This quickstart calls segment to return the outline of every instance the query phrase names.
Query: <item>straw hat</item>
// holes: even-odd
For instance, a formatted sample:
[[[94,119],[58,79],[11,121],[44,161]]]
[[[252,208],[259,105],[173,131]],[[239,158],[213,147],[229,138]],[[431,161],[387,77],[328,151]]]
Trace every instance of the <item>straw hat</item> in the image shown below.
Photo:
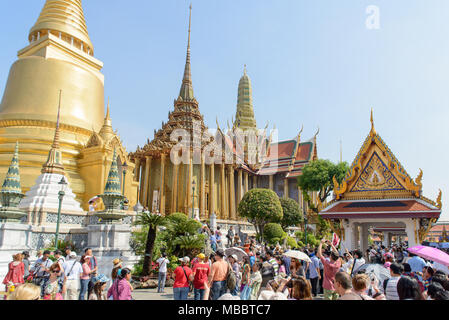
[[[122,260],[118,258],[117,258],[112,261],[113,265],[114,268],[120,266],[121,266],[122,262]]]

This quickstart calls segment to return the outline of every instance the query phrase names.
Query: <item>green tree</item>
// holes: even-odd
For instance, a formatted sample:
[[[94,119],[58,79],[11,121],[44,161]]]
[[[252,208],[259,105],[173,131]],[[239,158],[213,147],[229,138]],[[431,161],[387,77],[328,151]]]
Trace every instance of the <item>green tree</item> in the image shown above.
[[[280,224],[276,223],[267,223],[264,227],[264,232],[263,232],[265,240],[270,244],[275,244],[278,242],[280,243],[287,235],[283,230]]]
[[[153,214],[148,211],[144,212],[141,212],[137,217],[135,224],[144,226],[148,227],[148,231],[147,235],[145,248],[144,253],[144,260],[142,270],[142,275],[145,276],[150,275],[151,271],[152,263],[153,250],[157,234],[157,228],[166,224],[167,223],[166,218],[162,216],[157,214]]]
[[[320,159],[311,162],[303,167],[301,176],[297,177],[298,185],[303,192],[304,198],[308,202],[309,208],[318,213],[318,210],[311,200],[307,193],[310,191],[319,191],[318,196],[321,202],[324,202],[334,189],[333,178],[334,176],[339,183],[341,183],[346,173],[349,169],[347,162],[341,162],[337,164],[332,163],[330,160],[324,160]]]
[[[282,208],[279,198],[273,190],[254,188],[247,192],[243,197],[238,206],[238,212],[241,217],[246,217],[250,223],[254,224],[258,236],[263,237],[264,226],[268,223],[279,223],[282,219],[283,215]]]
[[[303,216],[300,209],[298,202],[290,198],[284,199],[286,198],[279,198],[282,207],[283,215],[282,219],[280,223],[285,232],[288,227],[295,226],[301,223],[303,219]]]
[[[308,230],[307,235],[307,244],[312,247],[315,247],[319,245],[320,240],[317,239],[313,233]],[[300,242],[304,244],[306,243],[305,238],[305,232],[299,231],[298,230],[295,234],[295,235],[298,240],[298,242]]]

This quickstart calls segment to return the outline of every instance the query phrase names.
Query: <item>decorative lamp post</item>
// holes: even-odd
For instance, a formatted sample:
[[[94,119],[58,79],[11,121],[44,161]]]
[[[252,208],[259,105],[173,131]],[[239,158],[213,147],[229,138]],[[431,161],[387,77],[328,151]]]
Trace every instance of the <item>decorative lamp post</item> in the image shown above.
[[[60,220],[61,210],[63,198],[65,196],[65,192],[67,184],[67,183],[65,180],[64,176],[63,176],[58,184],[60,185],[60,190],[58,193],[59,204],[58,209],[57,222],[55,239],[55,243],[56,251],[58,248],[58,242],[59,232]]]
[[[195,217],[194,212],[194,206],[195,190],[195,180],[193,180],[192,183],[192,219],[196,218]]]
[[[305,210],[304,211],[304,225],[305,241],[305,245],[307,248],[308,243],[307,236],[307,214]]]
[[[125,162],[122,166],[123,170],[123,178],[122,182],[123,186],[122,185],[123,190],[122,193],[124,197],[125,195],[125,180],[128,167],[127,162],[126,164],[126,160]]]

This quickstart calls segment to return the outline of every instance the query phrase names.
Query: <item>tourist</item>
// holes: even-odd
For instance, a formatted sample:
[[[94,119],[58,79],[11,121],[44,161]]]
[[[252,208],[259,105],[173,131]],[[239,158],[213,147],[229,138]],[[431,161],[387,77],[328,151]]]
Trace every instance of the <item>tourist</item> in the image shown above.
[[[244,256],[243,259],[242,277],[241,278],[240,294],[241,300],[248,300],[250,295],[250,291],[251,291],[249,286],[250,282],[251,271],[250,258],[249,256]]]
[[[211,272],[209,278],[209,286],[211,287],[212,299],[216,300],[224,294],[226,293],[227,289],[226,281],[228,273],[229,266],[227,262],[223,259],[224,255],[223,250],[219,249],[216,253],[215,257],[215,261],[212,265]]]
[[[38,250],[36,254],[36,256],[38,260],[42,258],[43,256],[43,251],[42,250]]]
[[[49,278],[46,284],[44,291],[44,295],[43,300],[63,300],[63,294],[65,291],[65,284],[60,285],[61,280],[64,276],[59,262],[54,262],[49,270],[50,274]]]
[[[23,254],[19,253],[12,256],[13,257],[13,261],[8,264],[8,271],[2,283],[5,285],[5,291],[8,292],[11,286],[17,287],[18,286],[24,283],[24,279],[25,269],[23,261],[22,263],[23,258]]]
[[[434,274],[434,270],[432,267],[428,266],[427,266],[423,268],[423,281],[422,281],[424,288],[425,289],[421,291],[423,291],[427,290],[428,287],[432,281],[432,278]]]
[[[238,233],[235,233],[233,240],[234,245],[236,246],[240,245],[241,240]]]
[[[215,252],[217,251],[217,239],[214,232],[211,232],[211,234],[209,238],[212,251]]]
[[[409,264],[408,263],[404,263],[402,264],[403,268],[403,275],[409,276],[416,279],[417,280],[422,292],[425,291],[424,285],[422,281],[420,279],[415,273],[411,271],[411,268]]]
[[[275,257],[276,261],[279,266],[279,275],[284,274],[282,275],[287,275],[286,267],[281,255],[280,257],[279,255]]]
[[[111,300],[132,300],[132,289],[130,284],[131,274],[131,270],[128,268],[122,268],[118,274],[116,279],[109,289],[107,293],[107,298]]]
[[[275,275],[275,270],[272,264],[270,263],[269,262],[267,256],[262,256],[262,267],[260,271],[261,273],[262,279],[261,288],[265,288],[267,286],[268,282],[274,279]]]
[[[174,271],[172,277],[175,281],[173,286],[173,290],[174,300],[187,300],[190,289],[189,277],[192,271],[188,266],[190,262],[190,258],[188,257],[178,259],[181,261],[181,266],[178,266]]]
[[[71,248],[69,247],[68,246],[65,250],[65,255],[66,261],[69,257],[71,252]]]
[[[346,252],[349,258],[348,262],[343,266],[351,276],[355,275],[360,267],[365,264],[365,259],[364,259],[361,251],[360,250],[356,250],[354,251],[354,255],[351,255],[349,251],[346,248]]]
[[[320,273],[320,267],[319,263],[320,263],[319,259],[317,257],[315,251],[310,254],[311,263],[310,264],[309,280],[310,279],[312,295],[316,297],[318,293],[318,283],[321,278]]]
[[[223,248],[222,245],[222,233],[220,229],[222,228],[219,226],[217,226],[217,230],[215,232],[217,247],[218,248]]]
[[[25,283],[17,288],[8,296],[7,300],[40,300],[41,296],[41,288],[38,286],[34,284],[30,283]]]
[[[165,285],[167,274],[167,265],[168,265],[170,261],[165,257],[167,257],[166,253],[162,253],[161,257],[155,262],[157,262],[159,266],[158,275],[158,287],[157,292],[160,293],[165,293]]]
[[[80,262],[76,260],[77,255],[76,252],[70,252],[69,256],[67,257],[66,261],[63,266],[63,268],[65,271],[65,277],[66,289],[64,293],[64,300],[79,300],[80,276],[84,272]]]
[[[273,255],[273,251],[272,250],[268,250],[266,253],[266,257],[268,262],[273,266],[274,270],[274,273],[276,277],[279,273],[279,266],[276,260]]]
[[[191,276],[191,281],[193,282],[194,290],[194,300],[203,300],[205,293],[205,286],[208,281],[208,277],[210,273],[210,267],[206,260],[206,256],[201,252],[198,256],[199,262],[193,268]]]
[[[341,259],[339,258],[338,251],[332,246],[333,251],[330,254],[330,260],[328,261],[322,254],[322,246],[327,240],[323,238],[320,243],[318,248],[317,255],[320,259],[323,264],[324,271],[323,274],[323,278],[324,300],[334,300],[338,299],[338,294],[334,286],[335,277],[337,273],[341,266]]]
[[[390,265],[390,272],[391,278],[385,280],[384,284],[383,284],[385,295],[387,300],[399,300],[399,297],[397,288],[397,284],[401,277],[401,276],[403,269],[402,265],[395,263],[394,263]]]
[[[334,287],[335,285],[335,292],[338,293],[340,297],[336,300],[363,300],[361,296],[352,291],[352,283],[351,276],[346,272],[342,271],[335,273]]]
[[[112,281],[115,281],[117,279],[118,273],[121,270],[122,266],[122,260],[118,258],[116,258],[111,262],[113,263],[113,267],[111,273],[111,277]]]
[[[304,277],[300,277],[292,279],[291,280],[291,292],[289,300],[313,300],[311,292],[311,286],[309,281]],[[290,284],[287,284],[287,286],[290,286]]]
[[[397,283],[397,291],[399,299],[397,300],[424,300],[424,298],[422,294],[419,286],[417,280],[411,277],[405,276],[401,276],[403,277],[400,277]]]
[[[324,280],[324,266],[320,258],[319,260],[320,276],[318,284],[318,293],[320,294],[324,294],[323,282]],[[327,253],[323,252],[323,256],[326,258],[325,254]],[[317,249],[316,251],[315,250],[317,256]]]
[[[108,300],[107,295],[105,291],[107,283],[111,280],[105,276],[106,275],[101,274],[93,278],[94,285],[93,290],[88,300]]]
[[[237,256],[234,254],[228,257],[228,261],[231,266],[232,273],[233,272],[234,272],[236,279],[236,283],[235,287],[231,292],[231,294],[235,296],[239,295],[240,289],[239,287],[241,282],[240,269],[240,264],[239,264]]]
[[[409,258],[407,262],[410,266],[412,271],[413,272],[419,276],[420,280],[422,280],[418,273],[422,272],[423,268],[427,265],[423,258],[422,258],[411,253],[410,254],[410,260]]]
[[[226,236],[228,241],[228,247],[232,247],[233,245],[234,238],[235,234],[233,228],[233,226],[230,226],[229,228]]]
[[[64,272],[63,265],[65,263],[65,259],[62,255],[62,252],[59,250],[55,250],[54,253],[54,257],[59,264],[62,270],[62,272]]]
[[[367,293],[370,283],[370,277],[366,274],[356,274],[352,279],[352,285],[354,293],[360,296],[362,300],[385,300],[385,296],[384,295],[380,293],[380,291],[374,283],[372,283],[372,289],[375,293],[376,298],[371,297]]]
[[[438,270],[434,273],[434,274],[432,278],[432,283],[439,283],[445,290],[449,291],[449,281],[447,275],[442,272]]]
[[[290,270],[290,274],[292,278],[305,277],[305,274],[303,264],[299,260],[295,258],[291,258]]]
[[[25,282],[28,278],[30,274],[30,266],[31,264],[29,260],[30,255],[28,251],[22,251],[23,259],[22,261],[24,265],[24,280]]]
[[[88,297],[91,293],[93,288],[93,284],[94,285],[92,280],[97,274],[98,269],[98,265],[96,257],[94,256],[91,248],[86,248],[85,251],[85,255],[90,257],[89,258],[87,261],[88,265],[92,272],[90,275],[90,281],[88,284]]]
[[[261,289],[262,277],[261,271],[262,267],[262,262],[255,262],[255,263],[252,268],[252,273],[251,273],[249,285],[250,289],[250,293],[249,300],[257,300],[259,295],[260,287]]]
[[[437,282],[434,282],[430,284],[426,293],[427,297],[428,297],[427,300],[449,300],[449,291],[445,290],[441,285],[441,284]]]
[[[387,251],[384,255],[384,259],[385,263],[384,262],[384,267],[388,269],[389,267],[390,269],[391,264],[394,263],[394,257],[392,253],[388,252]]]
[[[46,284],[50,275],[49,270],[50,268],[53,263],[49,258],[50,254],[50,250],[45,250],[42,255],[35,263],[31,269],[32,274],[33,272],[33,283],[41,287],[41,296],[43,297]]]
[[[91,258],[91,256],[86,255],[81,258],[80,262],[82,265],[83,272],[80,276],[80,291],[79,300],[85,300],[86,298],[86,293],[87,293],[89,297],[88,289],[89,283],[91,282],[92,274],[96,273],[96,269],[94,270],[93,271],[89,265],[89,262]]]

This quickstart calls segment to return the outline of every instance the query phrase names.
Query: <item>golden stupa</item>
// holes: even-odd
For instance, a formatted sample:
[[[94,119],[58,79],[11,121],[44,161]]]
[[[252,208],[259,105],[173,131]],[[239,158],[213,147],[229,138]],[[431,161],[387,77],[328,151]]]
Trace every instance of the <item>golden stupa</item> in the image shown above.
[[[104,77],[101,71],[103,63],[94,57],[94,49],[89,37],[82,7],[81,0],[47,0],[37,21],[31,29],[28,37],[29,45],[18,52],[18,60],[12,65],[0,108],[0,180],[6,172],[16,141],[19,141],[21,153],[21,179],[25,193],[32,186],[39,175],[53,140],[60,89],[62,93],[60,128],[60,139],[65,171],[69,178],[73,191],[86,210],[89,198],[101,193],[106,180],[108,169],[112,161],[112,150],[117,147],[120,166],[126,162],[129,166],[126,182],[126,193],[131,205],[136,204],[137,182],[132,181],[134,165],[128,161],[128,156],[118,136],[113,132],[108,112],[105,119],[104,104]]]

